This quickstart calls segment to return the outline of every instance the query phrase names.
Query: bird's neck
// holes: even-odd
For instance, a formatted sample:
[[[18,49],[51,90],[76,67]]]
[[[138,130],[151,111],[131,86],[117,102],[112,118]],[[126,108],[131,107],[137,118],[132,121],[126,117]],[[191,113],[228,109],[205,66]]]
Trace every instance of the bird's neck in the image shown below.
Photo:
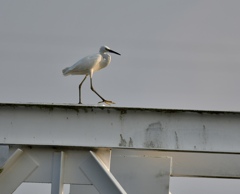
[[[104,53],[102,54],[103,58],[103,64],[101,64],[105,67],[109,64],[111,60],[111,56],[108,54]]]

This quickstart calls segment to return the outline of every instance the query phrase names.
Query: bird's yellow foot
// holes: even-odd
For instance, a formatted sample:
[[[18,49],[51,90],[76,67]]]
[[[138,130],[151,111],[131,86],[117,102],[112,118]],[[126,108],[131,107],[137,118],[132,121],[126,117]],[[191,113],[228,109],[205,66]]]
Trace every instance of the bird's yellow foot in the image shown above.
[[[108,105],[114,104],[116,103],[108,100],[104,100],[98,103],[104,103]]]

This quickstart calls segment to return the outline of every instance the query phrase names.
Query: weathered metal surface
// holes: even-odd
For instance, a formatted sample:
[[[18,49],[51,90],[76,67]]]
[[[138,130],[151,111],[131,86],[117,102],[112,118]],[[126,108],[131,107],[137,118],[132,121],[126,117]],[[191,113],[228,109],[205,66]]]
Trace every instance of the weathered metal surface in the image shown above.
[[[72,193],[88,192],[99,193],[141,193],[140,190],[144,193],[164,193],[168,194],[169,186],[169,182],[171,171],[171,157],[159,156],[128,155],[122,156],[114,154],[114,158],[108,158],[114,161],[110,171],[101,158],[105,158],[104,161],[110,156],[110,150],[103,149],[95,150],[94,151],[69,148],[60,148],[56,149],[49,147],[35,147],[21,146],[21,154],[27,156],[37,163],[38,167],[35,171],[22,181],[29,182],[52,183],[52,193],[60,193],[63,184],[79,185],[77,186],[71,186]],[[21,177],[23,176],[16,171],[12,171],[7,174],[17,177]],[[10,153],[16,153],[16,146],[10,148]],[[92,188],[93,185],[96,189]]]
[[[228,154],[184,152],[170,152],[150,150],[122,149],[112,149],[111,160],[111,170],[117,177],[116,171],[123,166],[128,164],[124,162],[120,163],[119,157],[127,158],[130,157],[145,158],[143,157],[162,158],[167,157],[172,158],[171,176],[188,177],[201,177],[224,178],[240,178],[240,154]],[[76,184],[91,185],[91,183],[79,168],[80,163],[87,157],[88,149],[67,148],[61,147],[56,148],[48,147],[30,147],[24,146],[20,148],[22,150],[39,164],[38,168],[24,181],[29,182],[36,182],[52,183],[52,175],[54,152],[62,150],[65,154],[63,184]],[[15,151],[15,146],[10,149],[10,154]],[[100,150],[101,153],[106,152],[106,157],[109,150]],[[94,149],[94,153],[98,154],[100,151]],[[119,171],[120,175],[122,173],[120,169]]]
[[[99,192],[99,193],[104,194],[113,194],[111,193],[120,194],[127,194],[123,187],[121,186],[117,180],[103,162],[94,152],[90,151],[91,152],[88,152],[87,156],[80,164],[80,168],[81,170],[91,182]]]
[[[0,189],[1,193],[13,193],[20,185],[20,184],[26,180],[28,176],[29,176],[38,168],[39,164],[34,160],[26,153],[19,149],[17,149],[13,154],[6,162],[2,168],[3,171],[1,172],[0,177]]]
[[[93,184],[101,184],[104,176],[108,176],[111,173],[126,191],[128,193],[140,193],[141,190],[145,193],[167,193],[169,188],[169,176],[205,177],[232,178],[240,179],[240,154],[228,154],[192,152],[170,152],[154,150],[118,149],[112,149],[112,155],[110,149],[93,149],[70,147],[34,146],[10,146],[10,150],[9,155],[11,156],[3,167],[3,174],[0,174],[0,188],[12,192],[23,182],[48,183],[52,183],[52,187],[60,189],[52,189],[52,191],[60,192],[62,184],[71,184],[72,193],[86,192],[87,193],[98,193]],[[95,169],[99,167],[98,162],[88,154],[92,151],[99,160],[104,171]],[[111,159],[111,165],[110,172],[108,168],[110,159]],[[10,179],[13,184],[6,184]],[[95,174],[96,172],[100,177]],[[96,180],[91,180],[93,178]]]
[[[129,194],[134,193],[143,193],[160,194],[158,193],[165,194],[169,194],[169,188],[171,169],[171,157],[163,157],[144,155],[114,155],[113,157],[111,169],[112,172],[120,183]]]
[[[39,182],[52,183],[52,193],[62,193],[62,184],[71,184],[71,193],[83,192],[90,193],[97,193],[104,187],[100,178],[95,179],[95,170],[91,170],[97,166],[101,174],[111,178],[107,182],[117,183],[121,191],[120,183],[128,193],[138,193],[146,190],[146,193],[162,192],[167,193],[169,189],[169,176],[208,177],[233,178],[240,178],[239,166],[240,154],[240,113],[234,112],[179,110],[152,109],[138,108],[114,107],[68,105],[37,104],[0,104],[0,145],[2,143],[0,161],[2,165],[6,160],[6,145],[10,146],[10,155],[20,148],[19,156],[15,154],[14,157],[19,158],[13,168],[8,168],[12,163],[6,162],[0,175],[0,187],[8,192],[13,191],[23,182]],[[11,179],[14,184],[10,187],[5,187],[5,182]],[[88,162],[90,150],[95,155]],[[144,183],[137,188],[133,186],[140,182]],[[111,174],[109,169],[111,163]]]
[[[51,194],[62,194],[63,192],[63,185],[64,167],[64,159],[65,159],[64,155],[65,155],[63,151],[59,152],[58,150],[58,152],[54,152],[53,154],[52,165],[53,163],[52,174],[52,181],[51,190]]]
[[[112,152],[111,168],[113,169],[113,173],[119,173],[119,166],[123,165],[119,159],[119,158],[138,157],[142,157],[146,156],[153,157],[168,157],[172,158],[172,163],[171,176],[176,177],[195,177],[218,178],[225,178],[240,179],[240,154],[227,154],[211,153],[189,152],[171,152],[146,150],[114,149]]]
[[[120,148],[132,148],[152,150],[164,150],[209,152],[240,153],[240,113],[236,112],[179,110],[154,109],[113,107],[91,106],[70,105],[38,104],[0,104],[0,144],[37,145],[66,146],[95,147]]]

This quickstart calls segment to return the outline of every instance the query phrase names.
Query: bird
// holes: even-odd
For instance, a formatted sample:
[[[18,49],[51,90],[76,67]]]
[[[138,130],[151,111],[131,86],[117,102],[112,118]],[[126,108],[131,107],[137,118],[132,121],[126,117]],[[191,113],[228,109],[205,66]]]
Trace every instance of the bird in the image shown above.
[[[113,53],[118,55],[122,55],[121,54],[111,49],[107,46],[101,46],[98,53],[84,57],[71,66],[63,69],[62,72],[64,76],[73,75],[85,75],[85,76],[79,85],[79,104],[82,104],[81,95],[81,88],[83,83],[89,75],[90,77],[90,88],[102,101],[98,103],[105,103],[109,105],[114,104],[116,104],[115,103],[102,97],[94,88],[93,85],[92,76],[93,78],[93,73],[102,69],[106,67],[110,64],[111,60],[111,56],[107,53]]]

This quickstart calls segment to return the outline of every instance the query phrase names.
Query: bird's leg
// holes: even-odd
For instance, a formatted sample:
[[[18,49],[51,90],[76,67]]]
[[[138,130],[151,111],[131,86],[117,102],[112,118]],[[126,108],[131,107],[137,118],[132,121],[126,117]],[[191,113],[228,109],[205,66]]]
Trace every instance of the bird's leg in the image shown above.
[[[103,102],[109,105],[114,104],[116,103],[113,102],[105,99],[98,93],[97,92],[93,87],[92,81],[92,77],[90,77],[91,90],[96,94],[103,100],[100,102],[99,103]]]
[[[81,99],[81,88],[83,83],[86,79],[88,75],[87,74],[79,85],[79,104],[82,104]]]

